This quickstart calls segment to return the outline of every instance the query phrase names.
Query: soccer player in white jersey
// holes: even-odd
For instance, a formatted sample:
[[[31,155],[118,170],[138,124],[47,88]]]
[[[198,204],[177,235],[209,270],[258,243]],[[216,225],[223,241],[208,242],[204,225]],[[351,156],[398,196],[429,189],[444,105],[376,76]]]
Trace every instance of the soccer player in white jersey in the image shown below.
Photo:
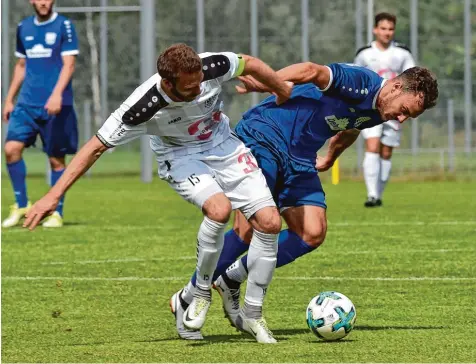
[[[34,145],[38,135],[41,137],[44,152],[48,157],[51,169],[50,184],[54,185],[65,169],[65,154],[76,154],[78,141],[77,120],[73,104],[72,77],[75,67],[76,57],[79,53],[78,42],[73,24],[68,18],[53,11],[54,0],[30,0],[36,15],[25,18],[18,24],[16,36],[16,49],[15,54],[18,59],[15,66],[13,76],[3,109],[3,120],[9,124],[4,148],[8,171],[14,192],[16,202],[11,208],[9,216],[2,222],[2,228],[9,228],[19,224],[31,205],[28,199],[26,181],[26,165],[22,157],[24,149]],[[63,197],[53,214],[43,223],[43,227],[56,228],[63,226]],[[14,106],[14,98],[19,90],[18,97]]]
[[[382,195],[390,175],[393,148],[400,146],[400,123],[391,119],[383,124],[361,131],[366,141],[366,151],[363,163],[364,177],[367,189],[367,200],[364,205],[368,207],[377,207],[382,205]],[[354,63],[368,68],[376,72],[383,78],[392,79],[407,69],[415,66],[414,60],[408,48],[404,45],[393,41],[397,19],[395,15],[383,12],[376,15],[373,32],[375,36],[375,40],[371,44],[361,48],[357,52]]]
[[[203,326],[211,301],[211,289],[213,273],[224,243],[224,232],[232,210],[239,209],[253,226],[254,232],[249,252],[250,268],[244,315],[245,323],[242,330],[252,333],[259,342],[271,343],[275,341],[262,315],[263,300],[276,264],[277,240],[281,225],[281,219],[263,175],[249,149],[231,132],[228,117],[221,111],[219,98],[222,83],[240,75],[251,75],[270,87],[278,95],[277,104],[286,101],[291,95],[291,85],[281,80],[273,70],[259,59],[229,52],[197,54],[193,49],[184,44],[177,44],[168,48],[159,56],[157,64],[158,72],[138,87],[106,121],[93,138],[83,146],[54,187],[30,209],[23,226],[33,229],[41,219],[53,211],[61,195],[108,149],[128,142],[144,134],[150,135],[150,143],[159,164],[159,176],[186,200],[201,208],[204,218],[197,236],[197,289],[188,302],[178,294],[172,298],[171,305],[181,337],[191,339],[202,339],[199,329]]]

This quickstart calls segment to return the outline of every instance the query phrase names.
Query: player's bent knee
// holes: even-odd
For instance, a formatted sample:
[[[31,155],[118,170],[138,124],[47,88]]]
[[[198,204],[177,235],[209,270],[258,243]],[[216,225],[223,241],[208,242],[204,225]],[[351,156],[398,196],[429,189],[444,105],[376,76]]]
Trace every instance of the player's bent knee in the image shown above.
[[[309,245],[314,248],[319,247],[324,241],[326,236],[327,228],[327,223],[320,221],[314,225],[305,228],[302,239]]]
[[[49,161],[51,169],[54,171],[65,169],[66,166],[64,157],[49,157]]]
[[[222,223],[227,223],[231,215],[232,209],[231,203],[225,195],[220,193],[213,196],[208,199],[204,204],[202,208],[204,215],[210,219]]]
[[[7,163],[12,163],[16,162],[20,160],[22,156],[23,145],[21,143],[15,142],[6,142],[4,149],[5,154]]]
[[[254,228],[264,233],[271,234],[277,234],[280,232],[282,224],[280,215],[278,210],[274,207],[265,207],[257,212],[250,220],[252,223]]]

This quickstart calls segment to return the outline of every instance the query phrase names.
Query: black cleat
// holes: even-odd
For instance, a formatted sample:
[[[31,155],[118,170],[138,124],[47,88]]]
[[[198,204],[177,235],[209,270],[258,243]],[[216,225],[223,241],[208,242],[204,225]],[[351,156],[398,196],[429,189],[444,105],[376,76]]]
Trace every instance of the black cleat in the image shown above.
[[[365,207],[379,207],[383,204],[381,199],[377,199],[373,197],[369,197],[365,203],[364,204]]]

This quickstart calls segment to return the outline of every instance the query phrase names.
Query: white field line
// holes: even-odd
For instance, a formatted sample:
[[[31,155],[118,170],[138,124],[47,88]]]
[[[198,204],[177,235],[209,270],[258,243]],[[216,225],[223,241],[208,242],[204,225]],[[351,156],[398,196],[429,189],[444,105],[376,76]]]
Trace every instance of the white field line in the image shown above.
[[[77,264],[81,265],[94,264],[123,263],[148,262],[172,261],[195,260],[197,256],[184,256],[182,257],[175,257],[153,258],[146,259],[142,258],[136,258],[132,257],[128,258],[108,259],[100,260],[85,260],[66,262],[68,261],[61,261],[43,262],[42,265],[60,265]],[[349,251],[339,252],[338,256],[345,255],[375,255],[398,254],[423,253],[438,253],[442,254],[454,252],[476,252],[476,249],[434,249],[436,250],[428,249],[411,249],[407,250],[378,250],[356,251]],[[320,255],[334,255],[334,251],[324,251],[323,253],[319,252]]]
[[[331,277],[327,276],[319,277],[293,276],[295,277],[275,277],[274,280],[300,280],[304,281],[315,280],[326,280],[330,281],[334,280],[338,281],[342,280],[351,281],[401,281],[410,282],[433,281],[458,282],[465,281],[472,281],[476,282],[476,277]],[[36,276],[3,276],[1,280],[26,281],[55,280],[56,281],[66,281],[70,280],[75,281],[185,281],[189,279],[189,276],[183,277],[137,277],[133,276],[129,277],[58,277]]]
[[[370,226],[436,226],[440,225],[441,226],[476,225],[476,219],[465,221],[460,220],[450,221],[435,221],[431,222],[413,221],[402,222],[404,221],[364,222],[353,221],[345,222],[336,222],[328,221],[328,228],[337,227],[354,227],[359,226],[363,227]],[[84,224],[86,225],[76,225],[66,226],[65,228],[69,230],[82,230],[95,228],[99,228],[103,231],[109,231],[114,230],[121,231],[152,230],[164,230],[161,227],[152,225],[110,225],[106,226],[90,225]],[[10,230],[4,231],[5,234],[18,233],[32,233],[26,229],[15,228]]]

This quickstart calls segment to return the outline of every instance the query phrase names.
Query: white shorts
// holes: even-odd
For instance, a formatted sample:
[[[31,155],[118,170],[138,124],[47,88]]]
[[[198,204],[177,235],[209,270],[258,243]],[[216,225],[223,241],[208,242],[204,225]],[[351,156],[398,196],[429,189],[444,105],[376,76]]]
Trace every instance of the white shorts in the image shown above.
[[[398,147],[400,144],[401,130],[398,121],[391,120],[384,123],[371,128],[365,129],[362,130],[362,135],[364,139],[373,138],[380,138],[382,144],[392,147]]]
[[[222,192],[227,196],[231,203],[233,209],[240,209],[247,219],[263,207],[276,206],[263,174],[250,150],[237,138],[231,134],[224,142],[213,148],[206,151],[177,158],[173,160],[159,160],[159,174],[160,178],[167,181],[171,187],[187,201],[201,208],[205,202],[213,195]]]

